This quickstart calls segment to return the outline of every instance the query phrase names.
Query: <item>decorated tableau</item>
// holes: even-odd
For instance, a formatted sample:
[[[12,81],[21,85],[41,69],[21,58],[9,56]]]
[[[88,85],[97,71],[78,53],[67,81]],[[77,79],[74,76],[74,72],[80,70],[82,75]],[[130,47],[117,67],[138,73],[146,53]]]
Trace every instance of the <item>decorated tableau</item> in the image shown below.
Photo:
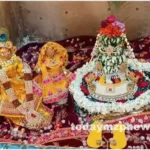
[[[92,52],[92,60],[84,65],[83,67],[78,69],[76,73],[76,78],[70,86],[70,90],[73,94],[76,104],[80,112],[80,108],[84,109],[83,113],[87,111],[88,115],[93,116],[97,114],[101,117],[106,116],[110,117],[112,115],[118,116],[136,111],[148,110],[149,98],[149,71],[150,63],[142,63],[137,60],[134,55],[133,50],[130,45],[125,34],[125,26],[122,22],[117,21],[115,17],[111,16],[106,20],[102,22],[102,26],[97,36],[96,42]],[[84,93],[79,88],[88,90],[88,92]],[[124,104],[119,103],[123,100]]]
[[[150,104],[150,72],[149,56],[150,38],[148,37],[128,42],[125,30],[125,25],[118,20],[112,15],[102,22],[101,27],[96,38],[91,36],[83,36],[71,38],[62,41],[39,43],[30,43],[16,51],[16,48],[10,40],[8,31],[4,29],[0,30],[0,105],[0,147],[5,149],[14,148],[34,149],[65,148],[101,148],[105,149],[112,148],[145,149],[150,148],[150,130],[145,129],[133,130],[115,130],[114,127],[123,128],[126,124],[137,125],[146,125],[150,123],[149,102]],[[77,125],[101,125],[101,130],[92,132],[88,129],[83,129],[77,130]],[[113,125],[112,130],[105,130],[104,125]]]

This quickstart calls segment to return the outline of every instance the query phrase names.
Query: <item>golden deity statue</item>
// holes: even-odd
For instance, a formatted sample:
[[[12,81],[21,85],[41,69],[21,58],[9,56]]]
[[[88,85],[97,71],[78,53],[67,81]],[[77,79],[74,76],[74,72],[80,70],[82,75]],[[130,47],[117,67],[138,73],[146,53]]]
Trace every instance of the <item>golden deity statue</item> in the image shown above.
[[[13,122],[14,124],[26,127],[31,129],[35,129],[42,128],[45,126],[47,126],[51,123],[52,115],[53,117],[53,112],[46,107],[47,106],[42,105],[42,97],[40,97],[36,94],[37,93],[33,94],[32,71],[29,66],[25,63],[23,63],[21,59],[17,56],[15,54],[16,48],[9,39],[9,37],[8,32],[4,29],[0,29],[0,116],[3,116]]]
[[[68,91],[69,79],[71,74],[68,70],[64,69],[68,62],[68,56],[67,51],[65,48],[58,44],[54,42],[48,42],[42,47],[40,53],[37,64],[35,68],[37,70],[40,72],[36,78],[35,76],[34,83],[34,87],[35,93],[41,94],[43,98],[43,102],[46,104],[50,104],[55,103],[59,105],[64,104],[67,102],[68,95]]]

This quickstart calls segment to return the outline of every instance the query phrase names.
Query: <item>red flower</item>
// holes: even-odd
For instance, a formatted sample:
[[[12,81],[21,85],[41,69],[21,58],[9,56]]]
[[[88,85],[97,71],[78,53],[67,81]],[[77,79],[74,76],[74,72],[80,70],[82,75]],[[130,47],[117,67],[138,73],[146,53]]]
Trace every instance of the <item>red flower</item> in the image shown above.
[[[111,16],[109,16],[106,21],[110,23],[112,23],[117,20],[116,19],[113,15]]]
[[[108,24],[107,27],[103,28],[100,29],[99,33],[110,37],[116,37],[121,36],[122,32],[120,31],[118,27],[111,25],[113,24]]]
[[[80,87],[84,94],[89,95],[89,93],[88,89],[83,86],[80,86]]]
[[[127,101],[125,100],[118,100],[115,102],[125,103]]]
[[[137,97],[141,95],[142,93],[143,95],[143,91],[139,91],[135,93],[136,98]]]
[[[101,27],[104,28],[108,25],[108,22],[106,20],[101,22]]]
[[[141,72],[137,71],[135,73],[134,71],[136,78],[138,76],[140,79],[143,78],[143,74]]]
[[[139,81],[138,84],[139,87],[142,88],[146,87],[150,84],[147,82],[143,81]]]

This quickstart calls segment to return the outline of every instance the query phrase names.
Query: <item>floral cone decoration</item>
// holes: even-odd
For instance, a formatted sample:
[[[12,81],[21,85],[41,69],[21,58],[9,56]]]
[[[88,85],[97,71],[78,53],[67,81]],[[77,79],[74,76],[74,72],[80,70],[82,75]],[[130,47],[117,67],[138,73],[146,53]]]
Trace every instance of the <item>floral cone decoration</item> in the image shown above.
[[[113,16],[110,16],[105,20],[101,22],[101,28],[98,32],[97,39],[94,49],[91,55],[92,57],[96,56],[100,54],[99,51],[105,47],[110,47],[109,45],[117,46],[116,47],[116,51],[118,48],[122,48],[126,51],[124,51],[124,56],[126,56],[130,58],[135,58],[133,51],[133,50],[130,45],[126,37],[125,30],[125,24],[120,22],[121,21],[115,20],[117,19]],[[108,55],[112,55],[110,54],[113,53],[113,49],[110,48],[108,51]],[[121,47],[122,44],[125,47]]]
[[[69,89],[72,94],[74,99],[76,103],[76,112],[80,115],[86,116],[88,115],[91,117],[100,115],[105,118],[112,116],[116,113],[114,117],[127,114],[124,113],[136,111],[142,109],[143,112],[146,108],[147,110],[146,106],[150,104],[150,63],[142,63],[137,60],[134,55],[133,50],[130,45],[127,38],[125,33],[126,29],[124,24],[117,20],[114,16],[109,16],[106,20],[102,21],[101,26],[96,39],[95,45],[91,54],[92,59],[76,71],[76,77],[74,81],[70,84]]]

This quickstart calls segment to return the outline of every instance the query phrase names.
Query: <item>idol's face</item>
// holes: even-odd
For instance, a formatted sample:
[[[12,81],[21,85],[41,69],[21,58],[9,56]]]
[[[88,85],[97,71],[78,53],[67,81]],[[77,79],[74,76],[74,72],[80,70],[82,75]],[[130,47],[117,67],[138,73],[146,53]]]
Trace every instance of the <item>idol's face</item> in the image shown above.
[[[0,48],[0,56],[2,59],[9,60],[11,58],[12,54],[12,53],[11,49],[5,48]]]
[[[54,57],[55,51],[56,50],[51,49],[47,49],[46,52],[46,56],[51,58]]]

